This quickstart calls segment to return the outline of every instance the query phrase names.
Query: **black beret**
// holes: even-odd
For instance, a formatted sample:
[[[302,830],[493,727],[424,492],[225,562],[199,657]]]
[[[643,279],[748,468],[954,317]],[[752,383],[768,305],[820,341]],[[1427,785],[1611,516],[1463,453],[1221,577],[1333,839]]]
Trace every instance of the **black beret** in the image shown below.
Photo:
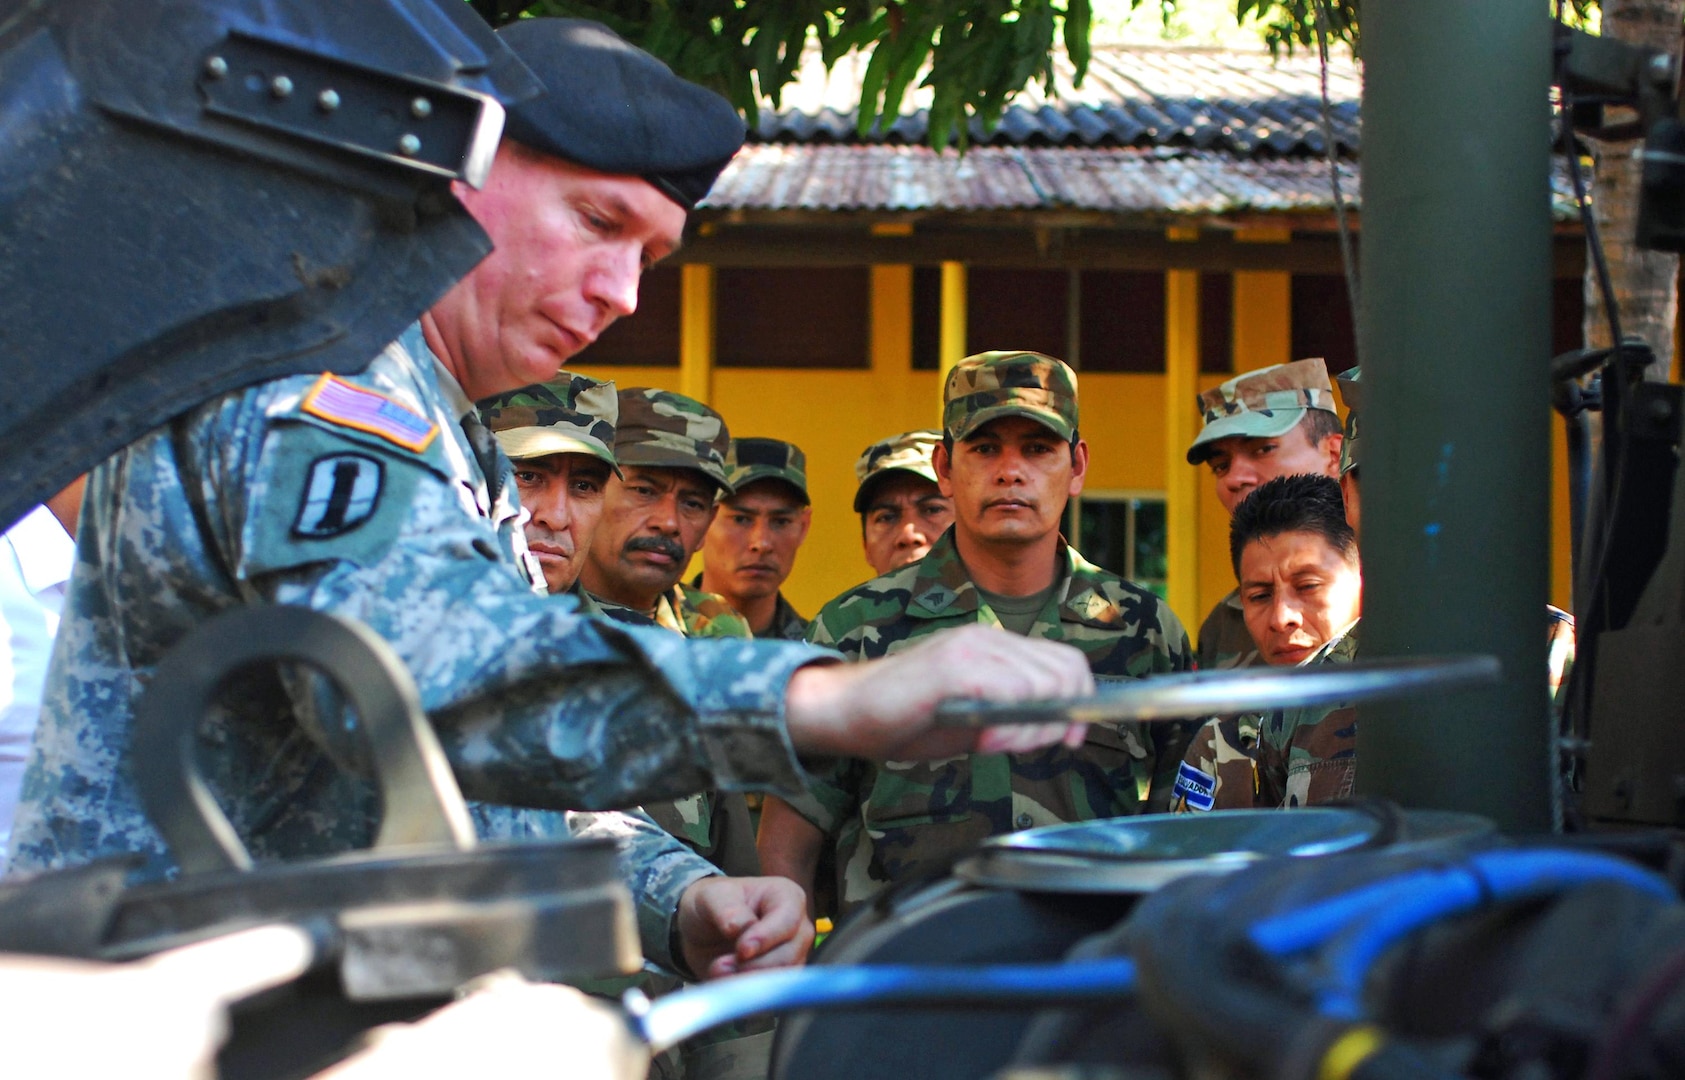
[[[537,150],[601,172],[642,177],[689,211],[704,197],[745,138],[745,125],[726,99],[673,73],[666,65],[598,23],[580,19],[536,18],[519,20],[498,30],[499,37],[543,82],[545,93],[509,108],[505,129],[506,136]]]

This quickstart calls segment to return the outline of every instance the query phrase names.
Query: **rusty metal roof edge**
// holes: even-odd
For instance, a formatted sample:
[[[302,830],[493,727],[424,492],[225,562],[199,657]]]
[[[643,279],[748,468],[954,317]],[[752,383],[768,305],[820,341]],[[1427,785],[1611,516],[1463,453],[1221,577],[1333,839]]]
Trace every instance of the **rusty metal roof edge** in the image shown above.
[[[910,146],[757,144],[746,147],[731,164],[703,208],[708,210],[793,208],[974,211],[1000,206],[1051,211],[1067,209],[1190,216],[1244,212],[1332,211],[1334,204],[1324,159],[1244,157],[1219,151],[1162,147],[1126,148],[973,147],[965,156]],[[1562,162],[1557,162],[1551,179],[1552,217],[1560,223],[1578,217]],[[1358,162],[1339,159],[1344,202],[1354,210],[1361,209]],[[1090,191],[1088,203],[1073,194],[1073,187]]]

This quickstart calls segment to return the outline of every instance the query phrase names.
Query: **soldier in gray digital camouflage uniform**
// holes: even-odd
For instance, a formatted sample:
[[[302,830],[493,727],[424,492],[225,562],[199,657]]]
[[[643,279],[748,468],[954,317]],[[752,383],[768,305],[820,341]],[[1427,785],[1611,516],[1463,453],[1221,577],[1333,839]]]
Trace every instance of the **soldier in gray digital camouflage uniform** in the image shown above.
[[[848,591],[823,607],[814,620],[809,639],[860,661],[892,655],[945,628],[968,624],[998,627],[1012,635],[1068,642],[1083,651],[1096,675],[1135,677],[1184,670],[1192,664],[1187,639],[1179,620],[1159,597],[1085,561],[1058,533],[1069,498],[1081,491],[1089,451],[1078,431],[1077,376],[1065,363],[1038,353],[992,352],[966,358],[953,369],[945,386],[944,441],[934,452],[935,471],[956,509],[955,523],[923,559]],[[987,836],[1038,825],[1140,813],[1150,801],[1165,808],[1186,737],[1178,725],[1093,724],[1083,745],[1015,756],[967,755],[936,763],[841,761],[817,771],[808,796],[789,803],[809,828],[769,814],[763,821],[761,847],[767,872],[788,874],[813,892],[813,868],[824,845],[835,844],[840,907],[845,913],[893,883],[931,874]],[[788,826],[782,836],[771,830],[779,821]]]
[[[1189,465],[1207,464],[1213,475],[1217,497],[1230,515],[1249,492],[1271,478],[1309,472],[1337,478],[1342,438],[1341,425],[1324,361],[1316,357],[1241,374],[1197,396],[1204,426],[1187,451]],[[1237,592],[1231,592],[1220,600],[1201,625],[1198,637],[1198,667],[1203,670],[1248,666],[1260,662],[1245,627]]]
[[[135,796],[128,742],[136,699],[171,646],[209,617],[240,605],[291,603],[358,619],[385,638],[409,670],[462,789],[486,836],[553,835],[553,810],[619,808],[714,787],[802,790],[795,752],[939,757],[972,741],[930,728],[935,701],[953,694],[1011,697],[1086,693],[1093,684],[1074,652],[1003,653],[981,637],[954,635],[906,663],[861,673],[828,663],[834,654],[789,643],[686,640],[664,631],[582,618],[568,597],[547,597],[524,544],[509,467],[471,402],[556,377],[558,365],[635,307],[639,271],[678,246],[685,217],[741,142],[742,123],[723,100],[688,83],[594,23],[526,19],[500,32],[549,92],[515,107],[485,189],[458,193],[496,250],[357,375],[283,378],[210,399],[115,455],[90,477],[75,569],[18,813],[12,868],[28,872],[130,851],[147,857],[147,873],[167,873],[171,860]],[[358,727],[325,695],[263,675],[231,688],[203,729],[200,766],[257,859],[317,856],[368,845],[379,810]],[[714,877],[681,847],[666,844],[663,856],[630,864],[649,958],[703,975],[800,961],[812,933],[782,884]],[[1060,730],[985,735],[983,745],[1046,743]],[[635,829],[639,819],[616,816],[613,829]]]
[[[811,509],[803,451],[792,443],[770,438],[733,438],[726,462],[731,492],[721,493],[714,521],[710,526],[703,545],[704,568],[691,585],[722,597],[743,616],[754,637],[804,641],[809,624],[783,596],[782,587],[794,568],[796,556],[810,529]]]

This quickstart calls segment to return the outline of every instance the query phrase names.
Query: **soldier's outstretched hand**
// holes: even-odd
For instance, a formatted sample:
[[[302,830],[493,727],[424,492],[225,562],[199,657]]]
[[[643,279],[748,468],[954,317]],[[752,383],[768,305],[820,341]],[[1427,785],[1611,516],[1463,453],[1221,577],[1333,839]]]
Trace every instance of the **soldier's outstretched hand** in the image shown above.
[[[797,883],[781,877],[707,877],[694,882],[681,896],[677,913],[677,928],[685,961],[693,972],[705,980],[743,972],[799,965],[805,960],[815,934],[807,915],[806,893]]]
[[[74,1076],[118,1076],[164,1080],[214,1077],[216,1053],[228,1034],[227,1005],[300,976],[309,966],[314,952],[308,934],[294,926],[263,926],[180,947],[138,961],[116,964],[15,955],[0,956],[0,1014],[6,1018],[6,1075],[19,1077]]]
[[[994,627],[969,626],[935,634],[917,646],[867,663],[802,668],[790,681],[786,699],[788,730],[799,753],[814,755],[859,757],[880,760],[934,759],[969,752],[1024,752],[1063,741],[1068,746],[1080,745],[1084,732],[1080,726],[1034,725],[976,730],[934,727],[935,705],[947,698],[1024,701],[1093,695],[1095,684],[1085,656],[1073,646],[1005,633]]]

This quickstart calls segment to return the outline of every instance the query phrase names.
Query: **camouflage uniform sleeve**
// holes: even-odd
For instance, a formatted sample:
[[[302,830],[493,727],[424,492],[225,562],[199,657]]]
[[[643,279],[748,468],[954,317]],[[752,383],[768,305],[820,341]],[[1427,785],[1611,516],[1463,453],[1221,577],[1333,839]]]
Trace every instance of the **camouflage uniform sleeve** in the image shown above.
[[[754,637],[747,621],[728,604],[723,597],[680,584],[677,588],[681,601],[681,617],[686,635],[698,638],[703,637],[749,639]]]
[[[817,649],[783,643],[726,640],[690,641],[658,629],[619,625],[580,616],[574,598],[536,595],[499,553],[498,534],[485,516],[474,514],[474,492],[459,476],[412,455],[387,453],[370,440],[342,436],[340,448],[366,455],[372,448],[404,498],[381,495],[356,529],[324,538],[300,537],[298,526],[324,439],[341,433],[274,420],[274,404],[261,393],[224,398],[231,406],[201,414],[189,436],[199,461],[186,463],[232,577],[250,599],[305,606],[360,620],[390,643],[410,671],[466,797],[492,802],[551,809],[611,809],[711,788],[800,791],[801,775],[784,727],[783,700],[787,680],[802,665],[835,657]],[[341,762],[364,769],[362,739],[352,737],[342,711],[301,699],[301,723]]]
[[[857,813],[866,763],[852,757],[805,761],[808,775],[807,788],[797,796],[782,796],[792,809],[829,838],[834,838],[844,822]]]
[[[839,600],[833,600],[825,605],[815,616],[807,628],[807,643],[836,650],[850,660],[862,660],[860,644],[857,636],[851,632],[839,610]]]
[[[1350,798],[1354,790],[1356,755],[1356,710],[1350,706],[1292,710],[1272,716],[1273,734],[1262,741],[1260,764],[1268,760],[1271,792],[1279,790],[1279,797],[1271,804],[1286,808],[1315,805]]]
[[[1202,624],[1199,631],[1197,661],[1200,670],[1217,670],[1261,664],[1256,648],[1245,626],[1243,613],[1233,602],[1237,593],[1231,592],[1215,605]]]
[[[1258,776],[1252,748],[1256,743],[1256,717],[1210,719],[1199,727],[1179,765],[1174,787],[1173,809],[1178,812],[1252,808],[1257,806]]]
[[[1356,759],[1356,709],[1350,706],[1340,704],[1274,711],[1262,722],[1259,733],[1258,752],[1261,804],[1289,808],[1319,804],[1349,798],[1354,790]],[[1357,657],[1358,634],[1355,626],[1330,641],[1308,663],[1349,663]]]
[[[1160,600],[1158,614],[1161,633],[1161,647],[1164,653],[1164,671],[1181,672],[1192,670],[1195,666],[1195,653],[1185,628],[1178,617],[1166,602]]]
[[[684,891],[697,880],[719,874],[713,866],[665,832],[641,811],[625,812],[572,812],[567,815],[569,830],[574,837],[612,839],[620,846],[622,875],[634,897],[641,948],[646,959],[673,972],[682,970],[671,953],[673,920]]]

